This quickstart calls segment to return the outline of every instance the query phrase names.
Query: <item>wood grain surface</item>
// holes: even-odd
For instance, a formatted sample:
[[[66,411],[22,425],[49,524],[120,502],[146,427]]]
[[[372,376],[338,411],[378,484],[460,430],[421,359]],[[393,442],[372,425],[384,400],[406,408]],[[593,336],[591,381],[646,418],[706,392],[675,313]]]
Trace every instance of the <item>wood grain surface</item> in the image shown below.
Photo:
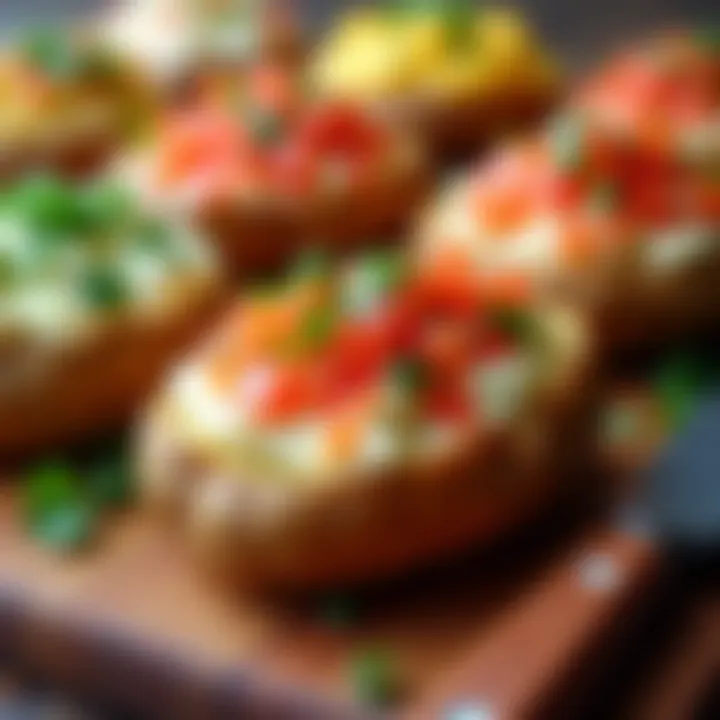
[[[367,715],[370,711],[356,703],[348,672],[354,657],[368,649],[383,649],[400,675],[402,690],[396,710],[410,717],[442,716],[443,707],[458,703],[489,683],[501,689],[499,703],[515,697],[519,702],[493,718],[526,718],[528,708],[546,705],[567,686],[590,647],[611,633],[617,620],[632,616],[634,594],[621,593],[589,634],[586,619],[596,617],[611,595],[592,586],[582,591],[584,602],[551,618],[556,629],[540,627],[548,592],[572,588],[583,576],[582,558],[595,556],[603,535],[594,531],[610,498],[600,490],[613,487],[588,471],[577,476],[563,501],[496,546],[390,584],[356,592],[351,599],[356,617],[339,630],[327,620],[327,598],[307,598],[301,601],[231,595],[197,572],[177,537],[137,510],[113,519],[94,549],[77,556],[63,558],[43,550],[28,537],[19,513],[17,488],[7,485],[0,490],[0,634],[9,653],[19,662],[81,692],[87,690],[129,708],[162,717],[278,717],[341,718]],[[656,444],[655,409],[641,394],[634,405],[646,420],[638,424],[648,431],[614,447],[608,458],[626,475]],[[632,587],[651,588],[655,577],[642,545],[626,540],[616,547],[622,568],[640,581]]]

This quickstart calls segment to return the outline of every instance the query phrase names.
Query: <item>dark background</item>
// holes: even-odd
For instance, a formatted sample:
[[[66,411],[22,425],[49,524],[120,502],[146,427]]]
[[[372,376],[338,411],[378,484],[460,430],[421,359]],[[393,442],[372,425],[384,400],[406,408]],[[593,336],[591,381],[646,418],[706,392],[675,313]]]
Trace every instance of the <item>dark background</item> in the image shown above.
[[[720,0],[518,0],[512,4],[524,9],[554,48],[574,67],[579,68],[599,58],[618,42],[651,28],[677,21],[692,22],[706,22],[711,19],[720,20]],[[0,30],[11,34],[20,24],[31,22],[46,24],[109,4],[102,0],[0,0]],[[333,14],[346,5],[359,4],[363,0],[285,0],[297,9],[297,14],[313,29],[321,29]]]

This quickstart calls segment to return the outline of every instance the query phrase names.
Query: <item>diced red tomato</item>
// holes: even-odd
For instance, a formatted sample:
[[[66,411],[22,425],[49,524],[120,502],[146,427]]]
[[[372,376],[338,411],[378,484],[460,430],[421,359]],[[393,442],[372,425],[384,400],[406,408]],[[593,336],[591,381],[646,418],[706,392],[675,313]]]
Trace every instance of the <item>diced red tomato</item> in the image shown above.
[[[373,156],[382,145],[383,133],[379,126],[354,105],[338,102],[331,104],[323,104],[312,108],[301,122],[297,135],[299,143],[324,156],[363,159]]]
[[[234,399],[245,408],[256,421],[269,424],[280,422],[317,406],[317,388],[312,370],[305,365],[284,363],[275,365],[260,366],[242,374],[235,390]]]

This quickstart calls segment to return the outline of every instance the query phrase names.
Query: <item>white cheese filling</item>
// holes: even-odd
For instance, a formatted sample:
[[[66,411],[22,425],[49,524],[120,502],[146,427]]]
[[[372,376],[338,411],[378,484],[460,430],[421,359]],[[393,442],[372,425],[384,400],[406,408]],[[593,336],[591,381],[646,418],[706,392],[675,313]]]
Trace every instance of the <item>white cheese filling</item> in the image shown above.
[[[353,454],[349,457],[334,458],[330,444],[332,418],[317,416],[304,417],[282,426],[265,427],[254,423],[239,395],[236,399],[213,388],[205,370],[199,362],[191,362],[180,368],[170,382],[169,392],[177,422],[188,442],[219,450],[248,472],[256,472],[259,478],[279,476],[311,481],[326,478],[341,465],[351,471],[372,471],[409,458],[430,457],[450,446],[458,437],[459,426],[450,423],[432,422],[408,414],[397,392],[388,386],[379,393],[373,416],[363,429]],[[520,355],[492,361],[477,368],[468,381],[468,393],[478,408],[477,418],[480,428],[486,420],[494,424],[505,423],[520,409],[529,391],[533,375],[532,364],[528,356]],[[241,387],[241,395],[253,381],[252,371]]]
[[[78,290],[84,273],[96,266],[106,267],[122,285],[124,298],[117,311],[123,314],[149,315],[164,305],[168,292],[179,284],[211,277],[216,273],[217,264],[212,249],[183,224],[168,230],[167,241],[161,250],[145,247],[129,238],[111,238],[102,248],[88,247],[82,238],[61,240],[52,248],[37,247],[40,240],[7,217],[0,219],[0,333],[23,332],[40,341],[54,343],[70,343],[102,322],[106,316],[104,309],[95,306]],[[99,252],[102,258],[101,265],[96,265]]]

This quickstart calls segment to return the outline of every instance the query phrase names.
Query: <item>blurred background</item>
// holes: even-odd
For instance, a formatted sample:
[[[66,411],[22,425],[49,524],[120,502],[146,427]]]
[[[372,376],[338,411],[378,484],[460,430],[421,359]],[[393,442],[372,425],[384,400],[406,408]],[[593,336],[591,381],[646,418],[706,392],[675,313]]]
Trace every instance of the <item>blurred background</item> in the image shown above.
[[[561,53],[574,67],[581,68],[625,38],[636,36],[643,30],[668,22],[706,20],[720,14],[717,0],[605,0],[601,2],[584,2],[577,0],[519,0],[512,5],[522,8],[555,49]],[[41,19],[46,22],[73,17],[113,4],[99,0],[1,0],[0,5],[0,27],[4,34],[9,34],[19,25]],[[363,4],[361,0],[289,0],[289,4],[296,9],[298,16],[315,31],[322,29],[334,13],[347,6]]]

